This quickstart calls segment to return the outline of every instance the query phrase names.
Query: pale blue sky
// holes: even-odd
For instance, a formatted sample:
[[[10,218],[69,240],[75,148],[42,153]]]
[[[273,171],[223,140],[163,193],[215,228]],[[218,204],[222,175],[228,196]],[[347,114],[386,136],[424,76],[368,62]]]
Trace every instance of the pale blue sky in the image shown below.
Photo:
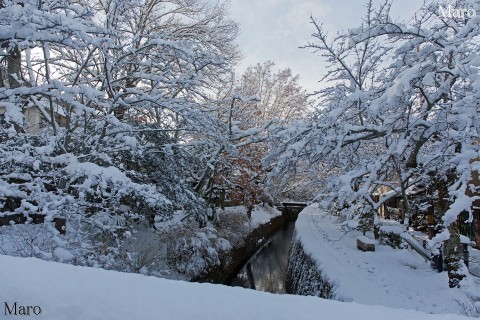
[[[245,57],[238,69],[239,74],[249,65],[268,60],[275,62],[278,68],[290,67],[295,74],[300,74],[302,84],[307,90],[312,91],[319,88],[318,81],[323,73],[324,65],[321,58],[305,49],[298,49],[312,39],[311,34],[315,31],[310,22],[310,15],[324,23],[324,29],[328,30],[330,35],[335,35],[338,30],[346,29],[360,25],[361,19],[365,14],[364,1],[360,0],[230,0],[232,18],[240,23],[241,31],[238,41]],[[421,5],[424,0],[394,0],[392,8],[392,18],[410,18]]]

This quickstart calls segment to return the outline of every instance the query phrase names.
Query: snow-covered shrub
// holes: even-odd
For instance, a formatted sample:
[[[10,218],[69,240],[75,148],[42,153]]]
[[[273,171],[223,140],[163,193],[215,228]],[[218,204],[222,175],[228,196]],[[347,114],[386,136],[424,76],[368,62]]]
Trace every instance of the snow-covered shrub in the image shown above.
[[[165,235],[167,246],[167,261],[172,268],[182,274],[188,275],[191,279],[205,275],[213,267],[220,265],[223,254],[231,248],[230,242],[223,238],[217,237],[216,230],[209,228],[198,229],[192,225],[177,225],[166,231]]]
[[[142,245],[135,248],[131,252],[127,252],[126,255],[129,268],[125,271],[137,273],[149,274],[154,267],[158,260],[162,258],[160,252],[154,250],[156,249],[146,245]]]
[[[357,229],[363,233],[364,236],[368,231],[373,231],[374,227],[374,223],[375,213],[371,210],[364,210],[360,215],[359,217]]]
[[[226,239],[235,247],[240,246],[244,240],[245,236],[251,231],[251,226],[249,225],[247,216],[245,214],[242,206],[242,209],[237,211],[235,210],[230,210],[227,212],[223,211],[219,213],[218,232],[218,237]]]
[[[389,246],[395,249],[401,249],[405,248],[406,245],[400,234],[404,232],[400,227],[394,226],[380,226],[378,232],[378,240],[380,244]]]
[[[0,254],[27,257],[42,255],[42,253],[47,253],[47,258],[52,258],[49,257],[56,247],[55,238],[57,231],[52,227],[47,224],[41,224],[32,226],[26,225],[15,225],[4,227],[2,228],[0,238]]]

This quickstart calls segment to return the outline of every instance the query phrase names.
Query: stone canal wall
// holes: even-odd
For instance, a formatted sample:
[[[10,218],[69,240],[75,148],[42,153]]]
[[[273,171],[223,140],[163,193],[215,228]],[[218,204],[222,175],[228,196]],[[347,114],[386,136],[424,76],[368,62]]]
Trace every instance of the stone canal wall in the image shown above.
[[[241,245],[234,247],[220,258],[221,264],[212,268],[203,276],[192,279],[193,282],[207,282],[219,284],[229,283],[235,276],[242,267],[255,253],[272,235],[283,227],[289,220],[286,215],[282,214],[273,218],[268,222],[257,227],[248,235],[245,238]]]
[[[304,250],[301,240],[294,234],[291,245],[285,282],[285,286],[287,293],[301,295],[312,296],[316,296],[327,299],[332,299],[334,296],[334,285],[328,282],[316,264],[314,259],[308,254]]]

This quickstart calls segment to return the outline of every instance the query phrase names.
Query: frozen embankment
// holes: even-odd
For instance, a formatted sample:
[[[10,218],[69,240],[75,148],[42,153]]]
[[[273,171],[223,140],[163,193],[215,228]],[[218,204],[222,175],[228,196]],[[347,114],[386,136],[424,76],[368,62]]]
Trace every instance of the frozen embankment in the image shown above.
[[[5,317],[4,313],[13,312],[15,302],[19,311],[21,306],[38,306],[41,310],[41,314],[37,316],[30,312],[30,318],[58,320],[133,319],[207,319],[211,320],[220,319],[238,320],[253,319],[265,320],[296,319],[342,319],[372,320],[376,319],[403,320],[428,320],[433,319],[456,320],[468,318],[451,315],[434,315],[413,311],[376,306],[370,306],[319,299],[320,298],[272,294],[239,288],[235,288],[218,285],[191,283],[161,279],[137,274],[130,274],[42,261],[34,258],[20,258],[0,255],[0,262],[2,278],[0,288],[0,318]]]
[[[476,279],[469,278],[464,289],[449,289],[447,272],[440,273],[434,272],[421,256],[409,249],[395,249],[375,243],[375,252],[364,252],[357,249],[356,240],[362,233],[356,230],[345,231],[336,217],[320,211],[317,204],[304,208],[297,219],[287,273],[287,292],[308,295],[315,295],[342,301],[351,301],[368,305],[381,305],[389,307],[410,309],[439,314],[449,313],[475,315],[480,311],[480,285]]]

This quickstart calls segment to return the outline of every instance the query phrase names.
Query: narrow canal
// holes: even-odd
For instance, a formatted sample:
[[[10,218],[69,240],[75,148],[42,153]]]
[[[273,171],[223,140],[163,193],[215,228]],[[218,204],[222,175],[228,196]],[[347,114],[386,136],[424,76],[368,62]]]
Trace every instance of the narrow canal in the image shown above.
[[[232,281],[230,285],[237,286],[275,293],[285,293],[285,289],[284,284],[288,261],[288,255],[295,224],[294,222],[290,222],[282,229],[272,236],[270,240],[246,263]]]

